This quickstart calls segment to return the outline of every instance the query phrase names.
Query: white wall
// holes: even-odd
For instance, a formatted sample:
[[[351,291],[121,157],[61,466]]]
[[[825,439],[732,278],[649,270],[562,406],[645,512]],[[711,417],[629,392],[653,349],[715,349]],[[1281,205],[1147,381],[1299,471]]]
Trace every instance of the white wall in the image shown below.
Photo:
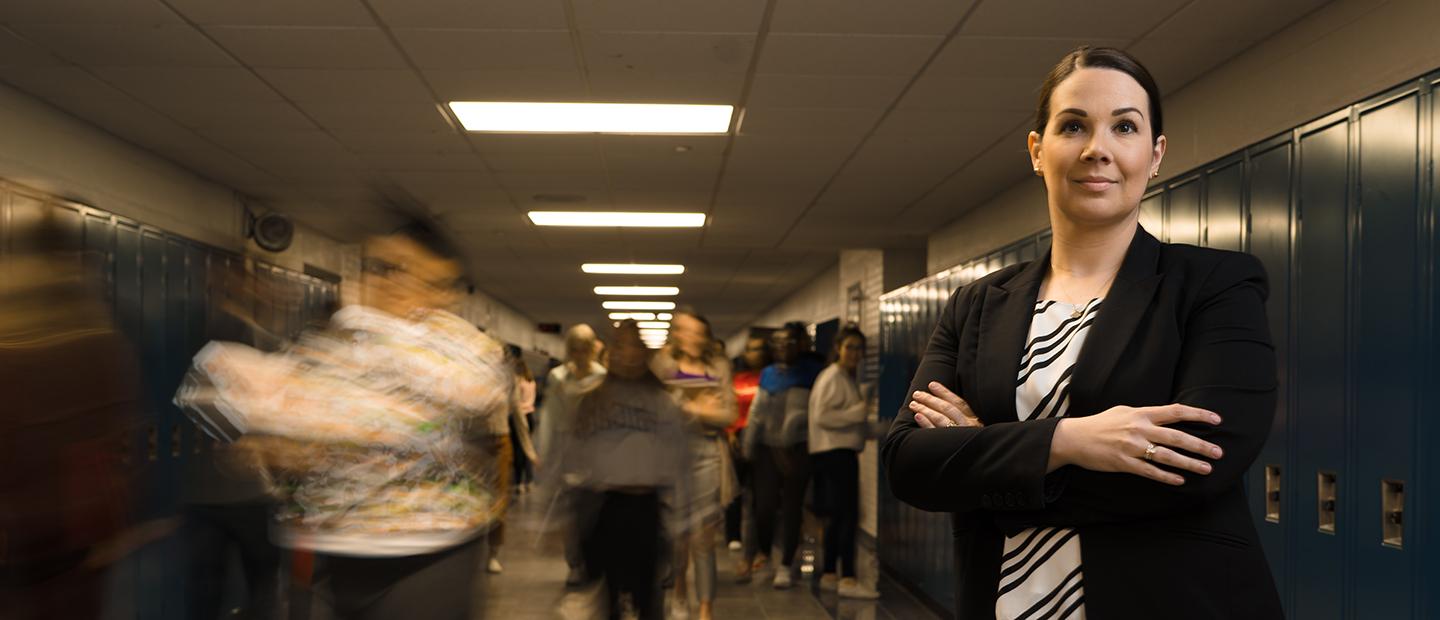
[[[1440,67],[1440,36],[1435,35],[1435,25],[1440,22],[1440,3],[1433,0],[1336,0],[1166,97],[1164,103],[1169,151],[1162,165],[1160,181],[1350,104],[1382,90]],[[956,204],[956,212],[964,215],[929,237],[927,271],[932,274],[1048,227],[1043,184],[1037,179],[1028,179],[979,205]]]
[[[839,275],[835,295],[841,302],[842,321],[856,321],[861,330],[867,337],[868,349],[859,379],[863,382],[875,383],[878,379],[879,359],[879,297],[884,291],[885,251],[872,250],[847,250],[840,252]],[[874,536],[877,531],[878,475],[878,444],[871,439],[860,456],[860,529]],[[849,316],[849,288],[856,283],[861,285],[862,298],[859,316]],[[872,408],[868,415],[872,422],[878,420],[878,411]]]
[[[541,351],[553,358],[562,358],[564,353],[563,336],[556,334],[543,334],[537,331],[535,322],[512,308],[478,290],[463,299],[459,313],[461,317],[474,324],[485,328],[488,334],[506,342],[515,344],[526,350]]]
[[[835,293],[839,276],[839,269],[837,265],[822,272],[793,294],[763,313],[743,329],[739,330],[726,339],[727,350],[732,357],[743,352],[746,337],[750,326],[778,327],[789,321],[800,321],[810,324],[838,317],[843,309]]]

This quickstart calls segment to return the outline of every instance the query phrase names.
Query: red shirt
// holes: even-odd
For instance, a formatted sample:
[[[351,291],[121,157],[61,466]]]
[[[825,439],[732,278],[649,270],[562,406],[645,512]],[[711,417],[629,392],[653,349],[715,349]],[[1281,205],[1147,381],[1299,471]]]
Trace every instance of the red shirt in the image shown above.
[[[737,421],[726,429],[727,433],[733,434],[747,425],[749,411],[758,389],[761,374],[761,370],[750,370],[733,373],[733,386],[739,411]]]

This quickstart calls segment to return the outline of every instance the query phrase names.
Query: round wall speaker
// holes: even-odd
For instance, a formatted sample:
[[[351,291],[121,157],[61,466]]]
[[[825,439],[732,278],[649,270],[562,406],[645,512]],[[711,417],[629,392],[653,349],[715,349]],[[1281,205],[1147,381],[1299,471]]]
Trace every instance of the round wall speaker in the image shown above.
[[[256,244],[261,248],[270,252],[281,252],[288,248],[292,243],[294,231],[293,223],[283,215],[275,213],[270,213],[255,218],[251,232]]]

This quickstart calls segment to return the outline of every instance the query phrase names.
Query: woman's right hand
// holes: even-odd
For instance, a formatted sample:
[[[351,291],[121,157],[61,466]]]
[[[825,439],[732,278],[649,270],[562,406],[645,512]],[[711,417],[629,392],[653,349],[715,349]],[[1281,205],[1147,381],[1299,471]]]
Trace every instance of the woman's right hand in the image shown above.
[[[1052,441],[1048,472],[1067,465],[1073,465],[1094,471],[1130,473],[1175,486],[1184,485],[1184,477],[1154,466],[1160,464],[1201,475],[1208,475],[1212,470],[1209,462],[1181,454],[1177,449],[1214,460],[1224,455],[1219,446],[1167,426],[1185,421],[1218,425],[1222,420],[1215,412],[1179,404],[1145,407],[1118,406],[1092,416],[1062,419],[1057,425]],[[1147,461],[1146,452],[1153,444],[1152,457]]]

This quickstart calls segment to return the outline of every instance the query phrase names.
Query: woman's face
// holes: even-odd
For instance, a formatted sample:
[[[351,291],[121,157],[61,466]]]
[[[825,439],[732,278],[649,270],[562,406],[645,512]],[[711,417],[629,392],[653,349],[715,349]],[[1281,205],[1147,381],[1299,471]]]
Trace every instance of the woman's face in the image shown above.
[[[670,338],[682,353],[689,357],[698,358],[703,356],[711,344],[707,329],[703,323],[694,317],[686,314],[675,314],[672,319]]]
[[[865,346],[862,340],[857,337],[847,337],[839,345],[837,362],[844,368],[852,370],[857,368],[863,358]]]
[[[610,357],[609,372],[621,378],[628,379],[635,379],[643,376],[649,369],[650,352],[640,339],[638,330],[621,328],[616,330]]]
[[[752,369],[757,369],[761,368],[766,358],[767,348],[767,341],[763,338],[751,338],[747,340],[744,356],[745,361],[748,367]]]
[[[1062,217],[1078,224],[1100,225],[1111,224],[1135,217],[1149,180],[1158,169],[1165,150],[1165,137],[1154,139],[1149,118],[1149,101],[1145,90],[1131,77],[1121,71],[1097,68],[1080,68],[1054,88],[1049,104],[1050,114],[1043,136],[1031,131],[1028,142],[1033,164],[1045,179],[1052,218]]]

